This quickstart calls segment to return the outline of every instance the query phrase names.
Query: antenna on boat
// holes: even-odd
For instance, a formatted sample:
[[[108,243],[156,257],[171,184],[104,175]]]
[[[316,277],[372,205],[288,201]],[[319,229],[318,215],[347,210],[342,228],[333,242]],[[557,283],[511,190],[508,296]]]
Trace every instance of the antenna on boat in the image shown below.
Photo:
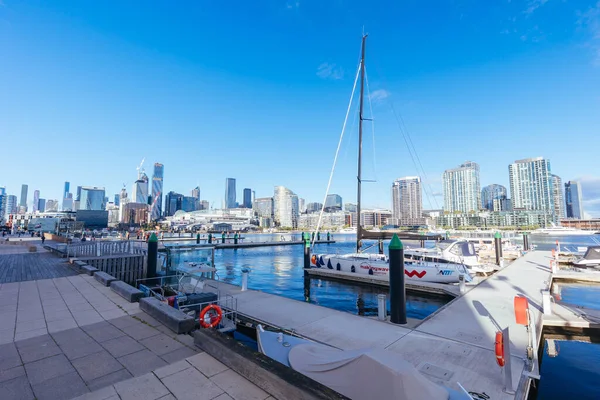
[[[358,158],[357,183],[357,244],[356,242],[357,252],[360,252],[362,236],[361,217],[361,197],[362,163],[362,144],[363,118],[364,91],[365,71],[365,62],[366,42],[367,34],[364,34],[364,26],[363,28],[362,45],[360,67],[360,95],[359,118],[359,135]]]

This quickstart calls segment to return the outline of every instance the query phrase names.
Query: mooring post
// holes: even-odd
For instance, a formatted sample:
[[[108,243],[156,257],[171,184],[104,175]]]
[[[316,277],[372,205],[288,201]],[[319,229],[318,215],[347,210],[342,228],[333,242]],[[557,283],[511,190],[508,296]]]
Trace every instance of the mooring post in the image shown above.
[[[223,232],[221,236],[222,240],[223,245],[225,242],[225,238],[226,236],[224,232]]]
[[[524,252],[529,251],[528,234],[529,233],[525,232],[523,234],[523,250],[526,251]]]
[[[383,240],[381,240],[378,242],[378,246],[379,254],[384,254],[384,245]]]
[[[309,269],[310,267],[310,241],[307,233],[307,236],[305,240],[304,241],[304,267],[305,269]]]
[[[502,257],[502,241],[500,232],[496,232],[494,237],[495,239],[495,250],[496,264],[500,266],[500,260]]]
[[[242,284],[241,291],[247,291],[248,287],[248,280],[249,270],[245,268],[243,269],[242,270]]]
[[[208,243],[211,244],[212,244],[212,233],[209,233],[208,236]]]
[[[155,234],[153,232],[148,240],[148,244],[147,265],[146,278],[152,278],[156,277],[157,264],[158,254],[158,240]]]
[[[238,245],[236,244],[238,244],[238,239],[239,237],[237,231],[234,235],[234,244]]]
[[[197,233],[196,238],[196,244],[199,244],[200,242],[200,233]]]
[[[320,232],[317,232],[317,241],[318,241],[322,240],[320,238]]]
[[[329,242],[331,237],[330,232],[327,232],[327,241]]]
[[[378,294],[377,299],[378,297],[378,319],[384,321],[387,319],[386,300],[386,295],[384,294]]]
[[[459,274],[459,291],[462,295],[463,294],[467,291],[466,290],[465,284],[466,282],[464,274]]]
[[[402,243],[395,233],[389,245],[389,268],[390,308],[391,312],[390,321],[396,324],[407,324],[406,309],[406,296],[405,279],[404,256],[404,251]]]

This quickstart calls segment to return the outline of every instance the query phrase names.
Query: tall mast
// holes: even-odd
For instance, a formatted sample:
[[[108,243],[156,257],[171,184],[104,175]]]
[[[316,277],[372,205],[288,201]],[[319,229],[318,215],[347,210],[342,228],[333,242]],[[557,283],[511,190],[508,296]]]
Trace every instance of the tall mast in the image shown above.
[[[367,35],[365,34],[362,38],[362,46],[360,68],[361,79],[360,92],[359,121],[359,135],[358,158],[357,185],[357,244],[356,242],[357,252],[360,252],[362,235],[361,218],[361,198],[362,164],[362,141],[363,119],[364,86],[365,76],[365,61],[366,41]]]

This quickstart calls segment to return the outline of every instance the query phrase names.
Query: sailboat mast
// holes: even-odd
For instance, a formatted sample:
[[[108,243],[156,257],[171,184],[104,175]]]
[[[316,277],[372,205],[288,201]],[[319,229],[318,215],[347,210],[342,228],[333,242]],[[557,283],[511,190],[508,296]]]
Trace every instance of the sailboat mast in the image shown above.
[[[359,120],[359,134],[358,157],[357,186],[357,207],[356,211],[357,215],[357,252],[360,252],[362,235],[361,218],[361,194],[362,172],[362,144],[363,122],[364,85],[365,77],[365,61],[366,41],[367,35],[363,35],[362,40],[361,60],[360,69],[361,78],[360,91]]]

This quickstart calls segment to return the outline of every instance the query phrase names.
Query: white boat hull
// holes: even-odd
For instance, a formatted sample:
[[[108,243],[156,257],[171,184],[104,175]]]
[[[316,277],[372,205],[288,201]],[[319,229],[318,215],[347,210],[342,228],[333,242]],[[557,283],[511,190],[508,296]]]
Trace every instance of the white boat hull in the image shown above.
[[[314,255],[311,260],[311,268],[318,268],[335,270],[363,275],[389,276],[389,263],[385,260],[375,255],[372,258],[361,254],[353,255],[322,255]],[[460,274],[464,275],[466,281],[470,281],[471,277],[467,269],[462,265],[456,264],[442,263],[422,262],[405,260],[405,279],[409,281],[429,282],[438,283],[458,283]]]

